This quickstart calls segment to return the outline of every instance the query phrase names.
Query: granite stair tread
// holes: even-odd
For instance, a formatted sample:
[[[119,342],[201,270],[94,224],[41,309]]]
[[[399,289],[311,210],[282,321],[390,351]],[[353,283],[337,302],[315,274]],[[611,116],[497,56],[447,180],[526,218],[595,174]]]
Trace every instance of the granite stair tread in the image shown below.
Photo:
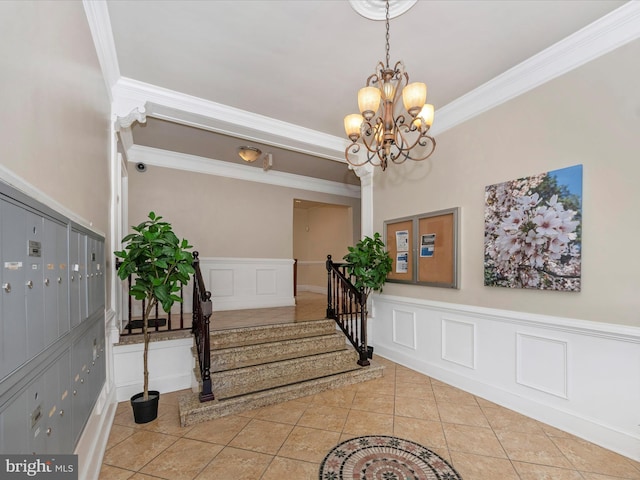
[[[332,389],[376,379],[383,376],[384,367],[371,359],[371,365],[364,367],[355,366],[353,370],[295,383],[236,397],[221,399],[217,398],[209,402],[200,403],[197,392],[186,393],[179,397],[180,422],[183,427],[189,426],[217,418],[280,403],[299,398],[320,393]]]
[[[357,368],[357,354],[354,350],[345,348],[341,350],[319,354],[299,356],[295,358],[211,373],[212,387],[215,395],[219,398],[227,398],[283,386],[284,385],[344,372]]]
[[[266,325],[251,327],[243,327],[231,329],[219,330],[215,330],[215,322],[212,323],[212,331],[210,337],[211,347],[212,351],[219,349],[241,346],[255,345],[280,341],[319,336],[331,334],[336,331],[335,321],[324,319],[322,320],[308,321],[285,324]]]
[[[302,356],[336,351],[345,349],[345,337],[334,330],[331,334],[297,339],[291,339],[273,342],[252,345],[240,346],[219,349],[211,351],[211,358],[212,372],[219,372],[237,368],[245,367],[295,358]]]
[[[331,389],[382,377],[384,367],[375,363],[364,367],[357,365],[358,355],[341,331],[336,330],[336,323],[330,319],[319,320],[212,331],[210,338],[211,346],[211,380],[215,401],[200,403],[197,391],[182,396],[179,401],[181,424],[185,426],[215,418],[282,402]],[[199,368],[195,366],[194,373],[196,384],[201,382]]]

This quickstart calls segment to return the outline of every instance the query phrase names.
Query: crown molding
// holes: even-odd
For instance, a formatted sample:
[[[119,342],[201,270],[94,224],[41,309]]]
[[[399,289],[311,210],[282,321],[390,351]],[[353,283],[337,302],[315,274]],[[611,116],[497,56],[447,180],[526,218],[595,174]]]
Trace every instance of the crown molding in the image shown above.
[[[632,0],[594,22],[521,63],[477,88],[437,110],[437,120],[431,130],[434,136],[533,89],[551,80],[583,65],[632,41],[640,38],[640,1]]]
[[[349,142],[345,139],[306,128],[261,115],[174,91],[121,76],[113,89],[115,115],[125,116],[134,108],[144,106],[149,116],[245,139],[337,161],[344,162],[344,151]]]
[[[83,0],[83,5],[89,26],[107,90],[110,100],[113,101],[113,94],[112,89],[121,76],[117,56],[106,0]]]
[[[134,163],[143,163],[148,165],[219,176],[279,186],[355,198],[360,198],[360,187],[298,175],[270,170],[266,172],[261,169],[208,158],[144,146],[134,145],[127,152],[128,161]]]
[[[249,140],[337,161],[344,162],[344,151],[349,144],[348,140],[228,106],[128,78],[120,76],[116,54],[105,0],[83,0],[106,83],[110,86],[113,100],[112,109],[115,115],[125,117],[135,108],[146,108],[152,116]],[[640,1],[632,0],[617,9],[470,92],[436,110],[436,121],[430,132],[435,136],[576,68],[640,37]]]

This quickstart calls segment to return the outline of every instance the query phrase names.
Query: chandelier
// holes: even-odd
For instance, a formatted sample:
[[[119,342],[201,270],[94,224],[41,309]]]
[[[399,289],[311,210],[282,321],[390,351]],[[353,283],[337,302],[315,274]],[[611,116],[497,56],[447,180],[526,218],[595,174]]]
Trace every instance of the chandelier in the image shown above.
[[[386,4],[386,64],[379,62],[374,73],[366,80],[366,86],[358,91],[358,105],[361,113],[347,115],[344,120],[345,131],[352,143],[345,149],[345,159],[353,166],[361,166],[367,163],[381,167],[384,172],[390,161],[396,164],[404,163],[407,159],[416,161],[425,160],[434,152],[436,144],[435,139],[427,134],[433,122],[434,106],[426,103],[427,91],[427,84],[419,82],[409,83],[409,76],[402,61],[398,61],[393,68],[390,68],[389,25],[389,0]],[[367,160],[359,162],[357,155],[364,145]],[[405,112],[395,112],[399,107],[401,91]]]

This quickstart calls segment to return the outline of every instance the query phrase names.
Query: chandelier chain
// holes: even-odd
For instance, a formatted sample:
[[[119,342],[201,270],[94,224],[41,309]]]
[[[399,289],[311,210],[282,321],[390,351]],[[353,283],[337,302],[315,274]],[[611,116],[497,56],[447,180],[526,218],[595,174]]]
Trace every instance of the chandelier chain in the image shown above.
[[[386,4],[386,66],[387,70],[389,68],[390,60],[390,47],[389,40],[390,42],[389,25],[389,1],[387,1]]]

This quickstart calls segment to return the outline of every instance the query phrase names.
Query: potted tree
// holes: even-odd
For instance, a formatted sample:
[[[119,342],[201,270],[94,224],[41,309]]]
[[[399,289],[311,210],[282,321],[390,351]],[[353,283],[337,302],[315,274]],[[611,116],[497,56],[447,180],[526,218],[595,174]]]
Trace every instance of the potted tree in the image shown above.
[[[362,290],[367,298],[372,291],[382,291],[384,285],[388,274],[392,268],[392,260],[385,249],[385,245],[381,238],[380,234],[375,232],[373,238],[366,236],[354,246],[348,246],[349,253],[343,257],[347,264],[347,273],[353,277],[355,287]]]
[[[350,275],[355,287],[365,294],[365,302],[364,307],[366,311],[369,296],[371,292],[376,291],[381,292],[386,281],[387,276],[392,268],[392,260],[387,251],[379,233],[375,232],[373,238],[366,236],[355,245],[348,247],[348,252],[343,258],[347,264],[346,269],[348,275]],[[367,347],[369,359],[372,357],[373,347]]]
[[[121,239],[125,249],[113,253],[122,260],[117,272],[120,279],[124,280],[133,274],[134,282],[129,292],[136,300],[146,300],[146,306],[143,312],[143,334],[144,342],[143,365],[143,392],[133,395],[131,402],[136,423],[146,423],[156,418],[159,398],[159,391],[149,391],[148,355],[150,336],[148,328],[149,315],[159,303],[165,312],[169,312],[173,304],[183,300],[175,294],[180,290],[180,283],[187,284],[194,271],[192,253],[188,250],[192,247],[186,239],[179,240],[172,230],[171,224],[161,221],[163,217],[150,212],[147,220],[131,228],[135,231]]]

